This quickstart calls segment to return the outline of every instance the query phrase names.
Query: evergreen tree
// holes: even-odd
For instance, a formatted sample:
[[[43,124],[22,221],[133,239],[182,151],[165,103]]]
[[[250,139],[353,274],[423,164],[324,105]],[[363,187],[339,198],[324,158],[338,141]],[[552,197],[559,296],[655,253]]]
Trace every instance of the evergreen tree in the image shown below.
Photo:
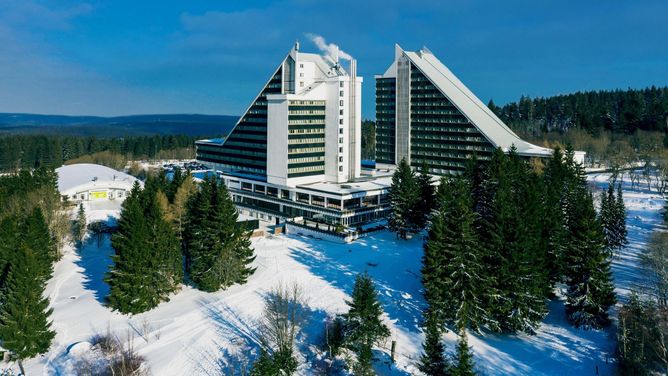
[[[31,249],[38,262],[41,267],[41,271],[39,274],[45,283],[52,275],[55,252],[55,246],[53,241],[47,224],[40,208],[37,207],[21,221],[20,243]]]
[[[250,233],[243,228],[237,225],[238,214],[234,205],[224,184],[212,177],[205,179],[200,190],[194,194],[188,208],[186,232],[187,266],[191,278],[198,288],[207,291],[215,291],[226,288],[235,283],[243,284],[256,269],[249,266],[255,259],[254,252],[249,239]]]
[[[434,319],[427,319],[425,325],[425,341],[423,344],[423,350],[418,367],[420,371],[429,376],[445,376],[450,374],[450,366],[444,354],[444,347],[441,338],[441,333],[440,326]]]
[[[82,202],[78,209],[77,216],[74,228],[74,236],[77,243],[80,244],[83,242],[86,232],[86,226],[87,221],[84,207]]]
[[[539,183],[538,178],[529,171],[529,166],[516,154],[514,147],[507,156],[498,149],[487,168],[484,185],[489,202],[482,218],[481,239],[488,252],[486,265],[487,275],[494,278],[490,284],[495,289],[489,294],[494,298],[487,300],[486,305],[493,319],[490,324],[492,329],[507,332],[523,331],[533,333],[547,312],[545,297],[550,285],[544,264],[546,256],[540,242],[542,231]]]
[[[426,299],[430,306],[428,313],[443,317],[434,317],[436,321],[466,326],[476,329],[489,322],[489,316],[483,307],[484,295],[488,293],[490,287],[483,268],[482,253],[477,236],[474,230],[474,217],[470,189],[467,182],[462,177],[442,180],[439,208],[434,214],[425,249],[423,260],[423,281]]]
[[[592,196],[587,190],[586,181],[582,167],[570,159],[569,165],[572,171],[569,184],[570,186],[567,199],[567,222],[569,234],[565,257],[565,276],[568,287],[567,294],[566,312],[569,319],[576,327],[598,328],[609,325],[608,308],[615,303],[614,288],[611,275],[609,254],[605,249],[605,240],[601,224],[594,209]]]
[[[626,227],[626,208],[624,203],[622,189],[620,182],[617,186],[617,192],[615,206],[615,224],[617,235],[617,244],[620,248],[625,246],[628,244],[627,235],[628,235]]]
[[[460,338],[457,345],[456,352],[456,361],[452,369],[451,375],[456,376],[474,376],[475,374],[474,370],[473,357],[470,351],[468,344],[466,331],[463,327],[460,331]]]
[[[112,236],[112,244],[116,253],[112,257],[114,264],[108,274],[106,279],[110,287],[110,293],[107,298],[110,306],[123,313],[139,313],[152,309],[162,301],[168,300],[168,295],[176,290],[182,278],[182,267],[180,250],[173,229],[164,219],[156,200],[156,196],[149,183],[143,192],[136,182],[130,194],[125,200],[118,224],[118,231]]]
[[[29,358],[47,351],[55,334],[50,328],[51,324],[49,318],[52,310],[48,308],[49,303],[48,298],[42,297],[45,284],[40,275],[43,269],[38,256],[33,250],[24,245],[15,250],[13,262],[10,267],[5,286],[0,295],[0,337],[2,341],[2,346],[10,352],[12,358],[19,360]]]
[[[415,222],[416,216],[416,210],[419,200],[419,193],[414,174],[406,160],[402,159],[392,177],[392,184],[389,190],[389,199],[391,207],[391,211],[388,220],[388,225],[391,231],[396,232],[398,237],[406,240],[408,233],[414,233],[420,230]]]
[[[435,202],[435,188],[431,181],[432,179],[426,164],[423,164],[419,173],[416,178],[416,183],[418,188],[419,196],[416,209],[415,207],[415,216],[414,221],[417,228],[424,228],[428,222],[431,212],[434,208]]]
[[[607,190],[601,192],[599,215],[599,220],[601,224],[607,249],[612,253],[612,250],[617,248],[616,219],[614,189],[614,184],[611,182],[608,186]]]
[[[349,307],[349,312],[343,315],[345,322],[345,329],[346,347],[353,351],[357,356],[357,360],[353,369],[354,375],[372,375],[372,347],[390,335],[390,331],[381,320],[382,310],[372,279],[368,274],[365,273],[357,276],[352,294],[352,300],[346,302]]]

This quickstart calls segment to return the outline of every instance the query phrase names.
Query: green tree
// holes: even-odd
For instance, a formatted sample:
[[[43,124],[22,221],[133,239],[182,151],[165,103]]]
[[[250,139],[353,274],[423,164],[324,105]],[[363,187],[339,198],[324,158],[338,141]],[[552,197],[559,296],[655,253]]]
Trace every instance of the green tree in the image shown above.
[[[237,224],[238,214],[234,205],[224,184],[212,177],[204,180],[200,190],[194,194],[190,201],[187,217],[186,233],[187,265],[190,277],[199,289],[206,291],[215,291],[226,288],[236,283],[243,284],[256,269],[250,266],[255,258],[249,237],[250,233]]]
[[[463,327],[460,331],[460,337],[457,345],[456,352],[456,361],[452,369],[451,375],[456,376],[475,376],[473,358],[468,343],[466,331]]]
[[[423,350],[418,367],[420,371],[429,376],[445,376],[450,374],[450,367],[451,367],[444,354],[444,346],[441,337],[441,325],[433,319],[427,319],[425,325],[425,340],[423,344]]]
[[[391,211],[388,220],[388,225],[391,231],[396,232],[398,237],[406,240],[409,233],[416,233],[419,229],[415,223],[416,215],[416,210],[419,200],[419,192],[414,173],[405,159],[402,159],[392,177],[392,184],[389,190],[389,199],[391,207]]]
[[[125,200],[118,224],[118,230],[112,237],[112,245],[116,251],[112,259],[114,263],[109,272],[106,279],[110,287],[110,293],[107,298],[110,306],[123,313],[135,314],[149,310],[157,306],[160,302],[168,300],[168,296],[177,289],[183,273],[180,249],[174,232],[170,225],[165,221],[156,201],[156,192],[147,187],[143,192],[136,182],[130,194]]]
[[[569,236],[565,257],[565,277],[568,288],[567,293],[566,313],[570,321],[577,327],[592,328],[600,328],[606,326],[610,323],[608,316],[608,308],[615,303],[614,288],[611,275],[609,254],[605,248],[605,240],[601,224],[594,208],[592,195],[587,190],[586,181],[581,165],[570,163],[573,170],[567,201],[567,220]]]
[[[390,331],[381,319],[383,311],[376,292],[373,281],[369,275],[365,273],[357,276],[352,294],[352,300],[346,302],[349,307],[349,312],[343,315],[345,322],[345,330],[346,346],[358,356],[353,369],[354,375],[373,375],[372,364],[372,347],[390,335]]]
[[[74,233],[76,242],[80,245],[83,241],[86,233],[86,224],[87,222],[86,215],[83,203],[81,203],[78,209],[77,216],[74,228]]]
[[[20,362],[24,359],[29,358],[47,351],[55,334],[50,328],[51,324],[49,317],[52,311],[48,309],[49,303],[48,298],[43,297],[45,282],[40,276],[43,268],[36,253],[31,249],[24,245],[15,250],[14,260],[10,267],[5,286],[0,297],[0,335],[3,347],[9,351],[12,357]]]
[[[415,218],[414,220],[417,228],[424,228],[428,222],[431,212],[434,208],[435,204],[435,188],[432,182],[432,178],[429,172],[427,165],[423,164],[419,173],[416,178],[416,183],[418,188],[419,196],[416,209],[415,207]]]

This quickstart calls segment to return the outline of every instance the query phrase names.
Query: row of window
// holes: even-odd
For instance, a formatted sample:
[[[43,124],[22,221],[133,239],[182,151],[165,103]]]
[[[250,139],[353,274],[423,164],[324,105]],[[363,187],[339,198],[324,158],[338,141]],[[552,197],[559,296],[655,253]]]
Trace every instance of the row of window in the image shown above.
[[[294,110],[290,109],[288,112],[289,115],[324,115],[326,114],[324,110]]]
[[[325,125],[325,119],[323,118],[321,119],[289,119],[288,122],[289,125],[311,124]]]
[[[289,100],[289,105],[312,105],[321,106],[325,105],[326,101],[322,100]]]
[[[288,134],[320,134],[324,135],[326,129],[322,128],[309,128],[307,129],[290,129],[288,130]]]
[[[290,138],[288,140],[288,144],[290,145],[294,145],[306,143],[321,143],[325,140],[321,137],[318,138],[304,138],[300,139]]]
[[[311,157],[293,158],[288,158],[288,163],[298,163],[317,162],[323,162],[325,158],[323,157],[325,156],[315,156]]]

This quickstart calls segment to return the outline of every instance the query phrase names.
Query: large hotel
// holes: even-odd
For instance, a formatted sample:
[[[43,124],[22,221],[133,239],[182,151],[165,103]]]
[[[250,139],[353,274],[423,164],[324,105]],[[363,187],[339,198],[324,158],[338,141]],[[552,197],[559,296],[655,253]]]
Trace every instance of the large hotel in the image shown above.
[[[393,167],[404,157],[414,168],[426,163],[434,175],[457,173],[463,169],[467,159],[475,155],[484,161],[496,147],[508,151],[514,145],[520,154],[529,158],[550,156],[551,150],[524,142],[497,117],[426,48],[417,52],[404,51],[396,45],[394,60],[384,74],[376,77],[377,167],[362,169],[361,164],[361,77],[356,76],[356,60],[340,60],[336,53],[325,56],[300,52],[297,43],[274,71],[265,85],[226,138],[197,141],[197,160],[220,172],[239,208],[265,220],[278,221],[296,217],[345,226],[355,226],[385,217],[389,209],[387,197]]]

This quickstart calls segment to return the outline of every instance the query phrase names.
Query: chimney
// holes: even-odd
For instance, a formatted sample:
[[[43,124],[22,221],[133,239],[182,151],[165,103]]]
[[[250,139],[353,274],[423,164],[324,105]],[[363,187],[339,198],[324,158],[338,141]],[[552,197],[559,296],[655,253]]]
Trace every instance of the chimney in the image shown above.
[[[349,116],[348,122],[349,132],[349,154],[348,158],[349,166],[348,181],[360,176],[359,175],[360,162],[358,159],[359,154],[358,150],[362,146],[358,144],[357,140],[359,136],[358,134],[361,130],[357,128],[358,119],[357,118],[357,109],[356,76],[356,60],[351,58],[349,71],[350,77],[350,81],[348,110]]]

